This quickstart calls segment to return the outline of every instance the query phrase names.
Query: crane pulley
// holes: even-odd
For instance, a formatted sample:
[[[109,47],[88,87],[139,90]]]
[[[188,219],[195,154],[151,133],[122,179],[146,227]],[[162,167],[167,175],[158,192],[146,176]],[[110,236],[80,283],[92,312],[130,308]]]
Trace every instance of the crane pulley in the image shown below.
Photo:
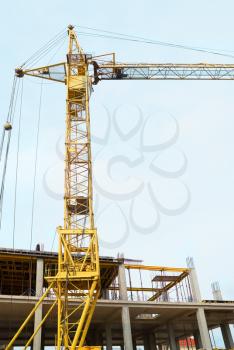
[[[59,246],[58,257],[58,271],[48,269],[46,279],[49,286],[28,317],[5,349],[10,350],[16,340],[34,313],[47,295],[49,289],[56,299],[53,308],[57,304],[57,326],[56,345],[57,349],[69,349],[73,350],[82,348],[85,344],[86,337],[100,291],[100,278],[99,255],[97,231],[94,223],[92,183],[92,169],[89,101],[92,86],[103,80],[234,80],[234,64],[208,64],[204,63],[192,64],[155,64],[143,63],[137,64],[117,63],[113,53],[96,56],[86,55],[79,45],[74,28],[70,25],[68,29],[69,44],[66,61],[36,68],[24,69],[20,67],[15,70],[16,77],[21,78],[25,75],[60,82],[66,84],[66,122],[65,145],[65,171],[64,194],[64,221],[63,226],[58,227]],[[27,343],[25,347],[31,343],[38,330],[36,329]],[[39,326],[43,325],[49,314],[46,314]],[[76,301],[70,303],[71,298]]]

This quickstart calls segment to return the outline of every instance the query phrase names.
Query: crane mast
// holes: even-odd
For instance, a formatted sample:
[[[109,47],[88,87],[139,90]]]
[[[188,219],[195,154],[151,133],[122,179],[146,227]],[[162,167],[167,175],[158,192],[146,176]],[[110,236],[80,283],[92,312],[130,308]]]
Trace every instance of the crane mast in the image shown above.
[[[49,284],[49,289],[52,289],[57,301],[57,328],[56,345],[58,350],[62,348],[73,350],[81,348],[84,344],[100,290],[100,279],[99,256],[97,233],[94,224],[92,184],[92,171],[90,125],[89,102],[91,87],[91,81],[89,75],[87,58],[80,47],[73,26],[68,26],[69,43],[66,63],[64,63],[64,82],[66,86],[66,121],[65,144],[65,170],[64,193],[64,225],[57,228],[58,236],[58,271],[48,269],[46,279]],[[41,77],[46,77],[49,71],[45,66],[40,71]],[[17,77],[23,77],[25,73],[20,69],[16,69]],[[76,303],[69,303],[70,297],[75,297]],[[14,338],[5,349],[10,349]],[[41,298],[45,297],[46,292]]]
[[[93,207],[91,146],[89,102],[92,86],[103,80],[234,80],[234,64],[208,64],[204,63],[192,64],[154,64],[142,63],[138,64],[124,63],[116,63],[114,54],[106,54],[94,57],[84,53],[79,44],[73,26],[69,25],[68,30],[69,43],[66,62],[62,62],[37,68],[25,69],[21,67],[15,70],[16,76],[21,78],[26,75],[59,82],[66,84],[66,122],[65,145],[64,215],[64,225],[57,228],[58,236],[58,267],[56,271],[48,267],[46,278],[49,286],[7,346],[5,350],[10,350],[18,337],[48,294],[52,292],[55,297],[55,301],[43,318],[39,325],[25,345],[24,350],[30,345],[38,330],[43,325],[52,309],[57,305],[57,333],[55,343],[57,350],[65,349],[74,350],[82,348],[85,344],[86,337],[100,291],[100,274],[98,240],[97,233],[94,222]],[[70,303],[72,297],[75,302]]]
[[[58,317],[57,346],[59,350],[62,345],[72,350],[83,346],[99,292],[100,278],[97,234],[94,225],[92,190],[92,167],[91,154],[89,100],[90,94],[90,82],[86,57],[79,45],[73,27],[68,26],[69,42],[66,69],[66,84],[67,88],[66,105],[65,165],[64,208],[64,227],[58,227],[59,240],[58,265],[58,273],[54,276],[47,276],[48,282],[55,282],[58,301]],[[70,296],[76,296],[80,302],[78,306],[72,307],[67,303]]]

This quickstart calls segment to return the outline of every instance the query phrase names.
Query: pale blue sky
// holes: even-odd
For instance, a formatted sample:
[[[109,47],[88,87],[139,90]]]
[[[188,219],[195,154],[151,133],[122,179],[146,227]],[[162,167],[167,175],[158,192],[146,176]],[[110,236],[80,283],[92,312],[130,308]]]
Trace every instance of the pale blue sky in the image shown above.
[[[124,252],[126,257],[141,258],[148,264],[184,266],[186,257],[194,256],[204,298],[210,298],[210,282],[219,279],[225,298],[234,298],[233,272],[234,188],[233,136],[234,130],[234,82],[160,82],[102,82],[95,87],[91,105],[93,135],[103,136],[107,121],[106,108],[111,116],[119,105],[123,106],[118,118],[119,128],[131,127],[136,106],[142,111],[144,121],[152,114],[156,121],[147,137],[155,142],[170,138],[174,127],[170,114],[177,120],[179,127],[178,140],[162,163],[165,168],[170,170],[177,166],[173,152],[177,149],[185,154],[188,162],[186,170],[177,182],[160,185],[158,196],[165,205],[178,206],[175,198],[183,202],[184,188],[181,181],[188,187],[191,199],[188,209],[178,216],[161,215],[160,227],[150,234],[141,234],[130,225],[130,233],[124,243],[114,248],[101,243],[101,254],[116,256],[117,252]],[[100,1],[96,2],[60,1],[40,1],[40,7],[31,1],[10,1],[1,3],[0,21],[1,31],[1,87],[0,91],[1,121],[5,120],[7,111],[14,68],[26,59],[48,40],[70,23],[113,31],[194,46],[233,50],[233,38],[234,26],[233,17],[234,5],[232,1],[135,1]],[[43,241],[47,250],[51,249],[55,227],[62,223],[63,208],[62,201],[50,199],[42,184],[43,176],[48,169],[49,184],[57,194],[63,190],[62,162],[56,153],[56,144],[64,129],[64,87],[53,84],[43,86],[42,115],[35,211],[35,225],[33,233],[33,245]],[[16,247],[29,248],[33,162],[35,149],[36,125],[40,85],[38,81],[26,78],[24,85],[24,96],[17,210]],[[127,62],[232,62],[231,58],[220,57],[193,52],[107,39],[89,38],[78,34],[81,44],[86,52],[97,54],[116,51],[118,61]],[[93,154],[101,168],[111,154],[138,158],[139,142],[137,135],[126,143],[113,131],[104,149],[95,142],[93,146]],[[12,247],[12,215],[14,176],[15,127],[13,134],[4,209],[4,216],[0,237],[0,246]],[[118,210],[110,206],[108,214],[96,221],[102,242],[114,243],[123,228],[120,223]],[[115,165],[115,181],[122,183],[126,180],[123,174],[144,181],[155,181],[145,165],[133,170],[122,163]],[[137,209],[137,216],[153,220],[154,213],[146,210],[148,203],[147,194],[143,194],[143,207]],[[121,210],[127,214],[130,204],[120,202]],[[111,203],[101,197],[99,209]],[[145,159],[153,157],[154,153],[145,155]]]

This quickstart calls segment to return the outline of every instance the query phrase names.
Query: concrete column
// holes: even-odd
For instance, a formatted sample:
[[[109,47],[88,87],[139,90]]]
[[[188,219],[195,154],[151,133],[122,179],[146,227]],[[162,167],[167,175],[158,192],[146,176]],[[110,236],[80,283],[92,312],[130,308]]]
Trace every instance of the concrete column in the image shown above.
[[[127,290],[127,286],[125,273],[125,269],[124,264],[120,264],[122,265],[119,265],[118,277],[119,287],[120,299],[123,300],[128,300]]]
[[[123,334],[125,350],[133,350],[132,340],[131,327],[129,311],[129,308],[125,306],[123,306],[122,309],[122,320]]]
[[[221,324],[220,327],[222,334],[223,339],[225,346],[226,349],[230,349],[234,348],[234,344],[233,339],[230,328],[229,324]],[[219,283],[216,281],[211,284],[213,296],[214,300],[218,301],[223,300],[222,294]]]
[[[211,350],[212,348],[212,347],[210,339],[209,332],[207,324],[205,315],[204,308],[198,308],[197,313],[197,319],[200,336],[201,338],[202,348],[207,350]]]
[[[111,326],[112,325],[108,324],[106,326],[106,349],[108,350],[112,350],[112,335]]]
[[[174,329],[172,325],[172,324],[169,323],[168,326],[168,331],[170,346],[170,350],[177,350],[176,338],[175,337]]]
[[[232,349],[234,348],[234,344],[232,335],[231,333],[230,326],[226,324],[224,324],[220,326],[222,334],[223,339],[225,346],[226,349]]]
[[[191,289],[192,293],[192,297],[194,302],[199,302],[202,300],[201,295],[200,289],[199,285],[196,271],[194,263],[193,258],[189,257],[188,259],[187,257],[187,265],[190,270],[189,272]]]
[[[210,339],[209,332],[206,320],[204,308],[203,307],[199,307],[196,314],[200,336],[201,338],[202,348],[208,350],[212,349],[212,347]],[[200,303],[202,299],[200,290],[197,276],[193,260],[192,258],[187,258],[187,265],[190,270],[190,281],[193,299],[193,301]]]
[[[123,306],[122,309],[122,322],[123,334],[124,344],[125,350],[133,350],[132,337],[131,326],[130,319],[129,310],[128,306]],[[123,300],[128,300],[127,289],[125,270],[124,264],[120,264],[122,265],[119,265],[119,276],[118,274],[119,287],[120,299]]]
[[[44,263],[43,259],[38,258],[40,259],[37,259],[36,272],[36,295],[39,299],[40,298],[43,292],[44,269]],[[35,313],[34,320],[34,332],[42,319],[42,303],[38,308]],[[34,338],[33,343],[33,350],[41,350],[41,339],[42,329],[40,329],[37,334]]]
[[[218,301],[223,300],[221,291],[220,286],[217,280],[216,282],[214,282],[211,284],[212,292],[214,300]]]

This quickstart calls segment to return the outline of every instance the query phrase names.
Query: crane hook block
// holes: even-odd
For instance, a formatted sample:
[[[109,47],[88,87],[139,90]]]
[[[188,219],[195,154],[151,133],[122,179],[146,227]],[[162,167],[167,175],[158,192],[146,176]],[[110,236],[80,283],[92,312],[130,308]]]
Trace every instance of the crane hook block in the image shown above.
[[[4,125],[4,129],[7,131],[10,131],[12,128],[12,124],[8,122],[7,121]]]
[[[16,68],[15,71],[15,75],[20,78],[24,76],[24,70],[23,72],[22,68]]]

